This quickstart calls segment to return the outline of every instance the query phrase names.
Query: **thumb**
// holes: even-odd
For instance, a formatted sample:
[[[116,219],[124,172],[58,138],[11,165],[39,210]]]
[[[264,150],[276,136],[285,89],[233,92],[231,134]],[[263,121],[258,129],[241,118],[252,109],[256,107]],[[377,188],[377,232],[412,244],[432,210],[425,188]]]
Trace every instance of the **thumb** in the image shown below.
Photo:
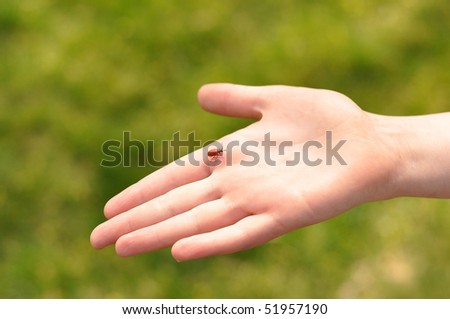
[[[222,83],[218,83],[216,84],[208,84],[201,87],[198,93],[198,99],[201,106],[206,110],[213,113],[229,116],[256,119],[260,119],[262,116],[262,110],[264,106],[264,101],[261,95],[263,87],[248,86]]]

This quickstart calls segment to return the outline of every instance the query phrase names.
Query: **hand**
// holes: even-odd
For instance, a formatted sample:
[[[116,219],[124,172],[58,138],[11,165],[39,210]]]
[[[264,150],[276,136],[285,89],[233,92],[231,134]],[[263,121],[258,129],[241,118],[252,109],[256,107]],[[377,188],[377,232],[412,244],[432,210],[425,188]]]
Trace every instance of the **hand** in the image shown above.
[[[329,219],[361,203],[397,196],[396,176],[400,158],[396,141],[385,132],[382,117],[362,111],[356,104],[343,95],[332,91],[281,86],[253,87],[225,84],[211,84],[201,88],[198,95],[201,106],[207,110],[222,115],[251,118],[257,121],[247,127],[220,139],[225,151],[215,158],[204,161],[205,149],[198,150],[192,154],[201,164],[190,163],[184,156],[185,167],[173,163],[151,174],[114,197],[105,205],[105,216],[109,219],[96,228],[90,236],[93,247],[102,248],[115,243],[117,253],[125,257],[172,246],[172,255],[179,261],[239,251],[259,245],[290,231]],[[242,145],[249,141],[257,142],[258,146],[248,148],[252,153],[236,146],[228,150],[227,145]],[[263,145],[268,132],[273,146]],[[300,153],[302,159],[295,165],[291,164]]]

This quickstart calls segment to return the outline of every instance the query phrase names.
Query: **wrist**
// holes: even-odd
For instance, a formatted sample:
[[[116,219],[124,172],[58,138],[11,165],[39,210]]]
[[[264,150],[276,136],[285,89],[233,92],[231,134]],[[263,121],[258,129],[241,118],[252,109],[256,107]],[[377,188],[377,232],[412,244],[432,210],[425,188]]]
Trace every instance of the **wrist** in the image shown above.
[[[376,116],[384,135],[384,139],[393,152],[395,160],[393,164],[394,166],[390,175],[391,197],[405,196],[445,198],[450,197],[450,156],[448,152],[450,144],[450,136],[448,126],[450,122],[450,113],[402,117]]]

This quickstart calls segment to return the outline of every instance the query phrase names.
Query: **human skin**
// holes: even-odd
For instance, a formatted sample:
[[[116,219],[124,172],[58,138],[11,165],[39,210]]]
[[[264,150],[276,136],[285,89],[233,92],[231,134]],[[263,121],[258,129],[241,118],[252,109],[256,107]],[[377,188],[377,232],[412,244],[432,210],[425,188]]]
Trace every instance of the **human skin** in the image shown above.
[[[282,155],[277,147],[270,147],[270,158],[275,165],[262,160],[268,149],[260,144],[252,150],[260,155],[260,161],[254,165],[242,165],[243,161],[249,160],[248,156],[237,147],[209,161],[204,160],[205,149],[200,149],[190,155],[199,161],[198,165],[184,157],[184,167],[174,162],[149,175],[109,200],[104,210],[107,221],[96,227],[91,235],[91,244],[98,249],[114,244],[119,255],[130,256],[170,247],[174,258],[180,261],[236,252],[262,244],[288,232],[329,219],[363,203],[403,196],[450,198],[450,113],[405,117],[394,117],[372,114],[364,111],[349,98],[337,92],[325,90],[283,86],[254,87],[229,84],[208,84],[199,89],[198,97],[200,104],[205,110],[222,115],[255,119],[254,123],[219,140],[224,146],[231,142],[263,141],[266,133],[270,132],[270,137],[278,146],[284,141],[292,141],[292,146],[285,148]],[[304,160],[295,165],[288,165],[296,152],[301,153],[309,140],[326,145],[326,131],[331,132],[334,143],[345,141],[338,151],[345,164],[335,159],[329,163],[324,160],[318,165],[307,165]],[[309,147],[309,159],[326,159],[326,147]]]

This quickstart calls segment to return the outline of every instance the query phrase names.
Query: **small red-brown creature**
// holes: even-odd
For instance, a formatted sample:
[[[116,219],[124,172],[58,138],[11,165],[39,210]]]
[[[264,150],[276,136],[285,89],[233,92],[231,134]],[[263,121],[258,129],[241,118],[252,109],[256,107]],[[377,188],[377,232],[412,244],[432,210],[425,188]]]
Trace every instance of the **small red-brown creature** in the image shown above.
[[[208,150],[208,158],[209,156],[212,160],[216,160],[219,157],[223,155],[223,149],[211,149],[213,150]]]

